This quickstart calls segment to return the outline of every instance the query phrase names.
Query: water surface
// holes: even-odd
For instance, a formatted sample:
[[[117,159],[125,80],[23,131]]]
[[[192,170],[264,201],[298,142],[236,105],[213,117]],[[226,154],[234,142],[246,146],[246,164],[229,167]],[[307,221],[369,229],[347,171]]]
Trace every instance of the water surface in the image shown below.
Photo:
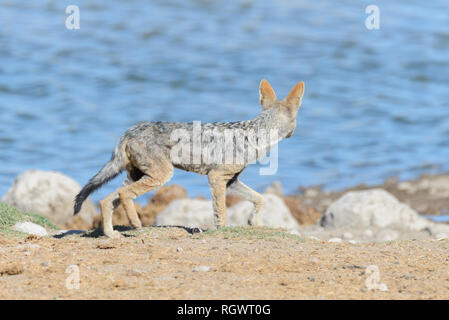
[[[261,78],[268,78],[280,97],[284,97],[296,82],[302,80],[306,81],[306,91],[294,136],[279,145],[279,171],[273,176],[258,176],[258,165],[249,167],[241,179],[259,191],[276,180],[280,180],[287,192],[293,192],[300,186],[323,184],[326,188],[337,189],[360,183],[374,184],[392,176],[410,178],[422,173],[448,170],[449,142],[449,2],[441,0],[426,2],[411,0],[379,2],[381,18],[380,30],[369,31],[365,26],[367,1],[219,1],[190,1],[96,0],[76,1],[81,11],[81,29],[68,31],[65,27],[65,3],[60,1],[32,1],[0,0],[0,195],[4,194],[18,174],[32,168],[61,171],[83,184],[107,162],[121,134],[130,126],[142,120],[185,121],[199,120],[203,122],[244,120],[255,117],[259,113],[258,85]],[[208,195],[207,180],[199,175],[177,171],[173,180],[187,188],[190,195]],[[93,196],[96,201],[121,184],[118,178]]]

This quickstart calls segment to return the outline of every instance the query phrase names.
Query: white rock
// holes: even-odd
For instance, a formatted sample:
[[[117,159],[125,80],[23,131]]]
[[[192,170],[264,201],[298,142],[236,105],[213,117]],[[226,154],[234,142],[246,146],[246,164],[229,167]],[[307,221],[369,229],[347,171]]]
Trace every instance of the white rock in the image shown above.
[[[347,240],[348,243],[352,244],[356,244],[359,243],[355,240]]]
[[[45,216],[55,223],[61,225],[65,224],[73,219],[73,206],[75,197],[81,189],[80,185],[72,179],[58,172],[48,171],[31,170],[23,173],[16,178],[13,185],[4,196],[1,201],[13,206],[24,212],[37,213]],[[90,200],[86,200],[80,213],[82,219],[91,224],[97,213],[94,206]]]
[[[367,229],[363,232],[363,236],[370,238],[373,237],[373,231],[371,229]]]
[[[160,213],[157,216],[154,224],[160,226],[179,226],[194,227],[208,229],[214,228],[214,222],[212,202],[207,200],[191,199],[179,199],[173,201]]]
[[[418,213],[405,204],[398,201],[393,195],[382,189],[371,189],[373,190],[355,191],[348,192],[336,201],[332,203],[323,216],[320,222],[321,226],[326,227],[369,227],[373,226],[382,228],[395,226],[415,231],[424,230],[430,221],[419,216]]]
[[[215,228],[212,201],[207,200],[189,199],[179,199],[170,203],[156,218],[155,225],[177,225],[191,227],[197,227],[205,229],[211,229]],[[297,229],[299,226],[282,199],[274,194],[263,194],[265,202],[262,209],[259,213],[259,225],[275,228]],[[244,226],[248,225],[248,220],[253,208],[253,204],[248,201],[242,201],[227,209],[227,226]]]
[[[388,229],[384,229],[380,231],[379,231],[376,236],[376,241],[381,242],[393,241],[398,239],[399,238],[399,234],[397,231]]]
[[[429,221],[429,222],[426,229],[434,236],[442,234],[449,234],[449,225],[444,223],[439,223],[431,221]]]
[[[342,239],[337,237],[336,237],[329,239],[328,242],[333,243],[341,243],[342,241]]]
[[[14,226],[13,228],[18,231],[34,235],[41,236],[47,236],[48,234],[46,230],[46,229],[39,225],[31,222],[17,222]]]
[[[344,232],[346,233],[343,233],[343,239],[348,240],[353,238],[353,237],[352,233],[348,232]]]
[[[436,240],[440,240],[449,239],[449,235],[445,233],[439,233],[434,236],[434,237]]]
[[[321,239],[315,236],[310,236],[306,238],[312,240],[317,241],[323,241]]]
[[[264,200],[264,205],[259,214],[259,225],[274,228],[296,229],[300,226],[292,216],[289,209],[284,203],[283,199],[273,194],[263,194]],[[248,220],[253,210],[253,204],[248,201],[241,201],[228,209],[228,226],[243,226],[248,224]]]

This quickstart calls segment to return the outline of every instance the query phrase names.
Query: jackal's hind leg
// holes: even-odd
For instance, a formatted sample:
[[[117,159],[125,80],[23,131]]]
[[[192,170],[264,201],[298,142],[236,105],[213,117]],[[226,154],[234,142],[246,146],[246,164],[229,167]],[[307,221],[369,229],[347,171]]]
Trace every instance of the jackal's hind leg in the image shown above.
[[[104,199],[100,201],[101,212],[103,231],[104,235],[110,238],[118,238],[121,236],[119,232],[113,230],[112,217],[114,209],[118,206],[119,202],[119,196],[117,191],[115,191],[109,195]]]
[[[237,179],[232,184],[228,186],[228,193],[238,196],[249,201],[253,203],[254,207],[252,212],[249,217],[248,222],[249,225],[259,225],[258,214],[262,208],[264,203],[264,199],[262,195],[257,192],[253,190]]]
[[[107,236],[111,238],[120,238],[120,233],[113,230],[112,218],[114,209],[119,205],[120,201],[118,190],[109,195],[109,196],[100,202],[103,228],[103,233]],[[141,224],[137,214],[137,212],[134,216],[132,212],[128,217],[133,227],[137,227]],[[130,185],[135,182],[129,175],[124,182],[122,186],[126,186]],[[134,208],[134,213],[136,211]]]
[[[118,191],[119,198],[122,205],[133,227],[138,228],[142,226],[134,205],[133,200],[137,197],[153,190],[163,185],[170,179],[172,175],[167,176],[163,179],[159,179],[148,175],[145,175],[137,181],[127,186],[121,187]]]
[[[130,222],[131,226],[134,228],[141,228],[142,226],[141,222],[138,216],[137,212],[133,203],[130,204],[134,207],[134,210],[125,210],[127,217]],[[123,184],[123,187],[128,186],[136,182],[131,176],[128,172],[128,176],[127,178]]]

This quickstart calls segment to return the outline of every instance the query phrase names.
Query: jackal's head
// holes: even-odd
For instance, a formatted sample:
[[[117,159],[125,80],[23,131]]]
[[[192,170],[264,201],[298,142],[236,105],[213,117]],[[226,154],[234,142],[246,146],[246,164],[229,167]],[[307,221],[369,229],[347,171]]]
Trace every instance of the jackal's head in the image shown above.
[[[272,110],[272,112],[276,114],[276,118],[281,126],[281,130],[286,132],[286,138],[289,138],[293,133],[296,127],[296,119],[299,108],[301,105],[304,92],[304,82],[298,82],[293,88],[287,96],[287,97],[282,100],[278,100],[273,89],[267,80],[263,79],[260,83],[259,91],[260,95],[260,102],[263,110]]]

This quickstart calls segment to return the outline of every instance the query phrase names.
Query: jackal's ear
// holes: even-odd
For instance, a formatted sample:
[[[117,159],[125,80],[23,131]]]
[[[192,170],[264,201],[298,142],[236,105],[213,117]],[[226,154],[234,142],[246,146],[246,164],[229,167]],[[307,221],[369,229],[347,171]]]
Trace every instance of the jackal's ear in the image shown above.
[[[277,99],[275,93],[273,89],[267,80],[263,79],[262,79],[260,83],[259,90],[259,97],[262,108],[264,110],[268,109]]]
[[[290,105],[296,107],[296,108],[299,107],[302,98],[304,93],[304,82],[302,81],[296,84],[285,99]]]

